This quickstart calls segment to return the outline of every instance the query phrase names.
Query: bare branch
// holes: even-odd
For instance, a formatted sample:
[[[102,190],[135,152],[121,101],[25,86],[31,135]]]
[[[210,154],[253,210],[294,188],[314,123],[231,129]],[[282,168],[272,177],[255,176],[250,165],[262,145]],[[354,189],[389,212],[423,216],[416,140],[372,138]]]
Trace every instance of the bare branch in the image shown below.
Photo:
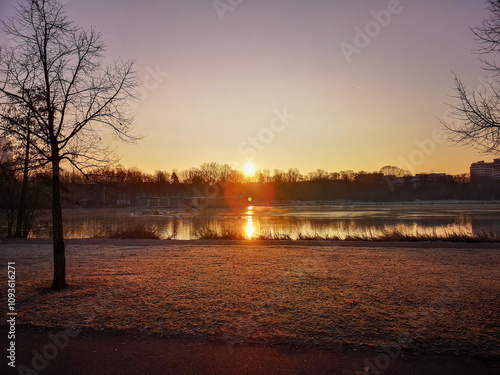
[[[489,73],[488,81],[473,89],[468,90],[461,80],[455,74],[455,104],[449,104],[451,111],[450,118],[446,120],[442,119],[441,123],[449,131],[450,139],[458,144],[475,148],[486,154],[500,153],[500,83],[494,79],[500,75],[500,69],[496,62],[481,58],[480,60],[483,64],[483,69]],[[495,57],[500,51],[500,2],[496,0],[489,0],[489,8],[491,15],[489,19],[484,20],[482,26],[471,29],[479,46],[477,53]]]

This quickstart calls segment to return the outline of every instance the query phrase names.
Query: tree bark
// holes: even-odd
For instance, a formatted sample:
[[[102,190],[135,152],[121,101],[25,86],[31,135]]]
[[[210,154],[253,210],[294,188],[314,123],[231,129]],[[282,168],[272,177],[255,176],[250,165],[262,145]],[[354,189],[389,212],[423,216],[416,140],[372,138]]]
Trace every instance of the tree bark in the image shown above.
[[[63,223],[61,199],[60,172],[58,157],[52,160],[52,207],[53,241],[54,276],[52,289],[62,289],[66,287],[66,271],[65,248],[63,229]]]
[[[23,178],[22,183],[20,200],[17,218],[16,230],[14,236],[14,237],[18,238],[23,237],[27,237],[27,232],[29,232],[29,228],[23,228],[23,222],[25,227],[27,223],[26,218],[26,202],[28,186],[28,180],[30,148],[31,137],[29,125],[26,140],[26,146],[24,162],[23,171]],[[28,117],[28,123],[30,120]],[[23,234],[26,233],[26,236]],[[28,231],[25,230],[28,229]]]

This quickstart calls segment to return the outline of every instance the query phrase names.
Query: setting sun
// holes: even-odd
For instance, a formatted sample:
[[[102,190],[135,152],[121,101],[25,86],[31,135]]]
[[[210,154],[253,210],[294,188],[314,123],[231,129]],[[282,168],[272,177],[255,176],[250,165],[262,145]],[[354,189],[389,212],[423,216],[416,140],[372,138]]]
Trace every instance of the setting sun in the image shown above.
[[[254,176],[255,172],[255,168],[253,164],[247,164],[246,166],[245,164],[244,171],[245,175],[249,177]]]

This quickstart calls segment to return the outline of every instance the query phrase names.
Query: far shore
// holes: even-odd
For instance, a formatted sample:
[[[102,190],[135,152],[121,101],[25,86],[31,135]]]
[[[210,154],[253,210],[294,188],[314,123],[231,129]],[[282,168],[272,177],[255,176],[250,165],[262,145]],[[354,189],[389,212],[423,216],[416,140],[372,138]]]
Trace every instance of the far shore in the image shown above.
[[[340,201],[291,201],[288,203],[280,202],[273,204],[277,206],[286,205],[314,205],[318,206],[325,205],[338,205],[345,206],[358,205],[362,206],[367,205],[422,205],[457,204],[461,205],[474,204],[500,204],[500,201],[496,200],[493,201],[489,200],[432,200],[428,201],[426,200],[404,201],[346,201],[342,200]]]
[[[353,201],[345,200],[323,201],[304,201],[295,200],[291,201],[278,201],[271,203],[265,203],[257,201],[253,201],[250,205],[257,206],[280,207],[287,207],[291,206],[304,207],[339,206],[399,206],[409,206],[413,205],[417,206],[430,205],[500,205],[500,200],[429,200],[399,201]],[[149,207],[143,206],[126,205],[122,206],[108,206],[104,207],[88,206],[79,206],[65,207],[64,210],[93,209],[116,209],[145,210],[168,209],[191,209],[187,206],[175,207],[157,207],[153,206]],[[212,207],[216,209],[228,207]]]

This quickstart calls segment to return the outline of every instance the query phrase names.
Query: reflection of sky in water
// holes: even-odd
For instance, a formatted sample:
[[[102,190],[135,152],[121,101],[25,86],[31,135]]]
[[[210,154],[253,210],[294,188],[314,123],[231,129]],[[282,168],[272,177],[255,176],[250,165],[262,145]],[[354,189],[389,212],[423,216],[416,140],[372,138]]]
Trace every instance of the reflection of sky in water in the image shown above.
[[[162,237],[166,238],[175,234],[175,238],[183,240],[192,239],[195,232],[204,227],[219,231],[227,229],[243,234],[247,238],[254,238],[262,233],[290,234],[295,239],[299,233],[304,235],[337,236],[341,238],[351,235],[378,235],[385,231],[396,229],[406,234],[425,233],[444,234],[451,231],[459,230],[464,233],[493,232],[500,232],[500,204],[481,205],[437,205],[407,205],[345,206],[309,207],[298,206],[288,207],[247,207],[238,212],[227,210],[215,210],[180,212],[161,208],[158,212],[151,211],[146,215],[140,215],[146,210],[124,209],[77,209],[65,211],[65,231],[67,238],[89,238],[106,229],[115,230],[129,228],[141,224],[153,225],[159,229]],[[46,223],[38,227],[37,237],[47,237],[48,232]]]

